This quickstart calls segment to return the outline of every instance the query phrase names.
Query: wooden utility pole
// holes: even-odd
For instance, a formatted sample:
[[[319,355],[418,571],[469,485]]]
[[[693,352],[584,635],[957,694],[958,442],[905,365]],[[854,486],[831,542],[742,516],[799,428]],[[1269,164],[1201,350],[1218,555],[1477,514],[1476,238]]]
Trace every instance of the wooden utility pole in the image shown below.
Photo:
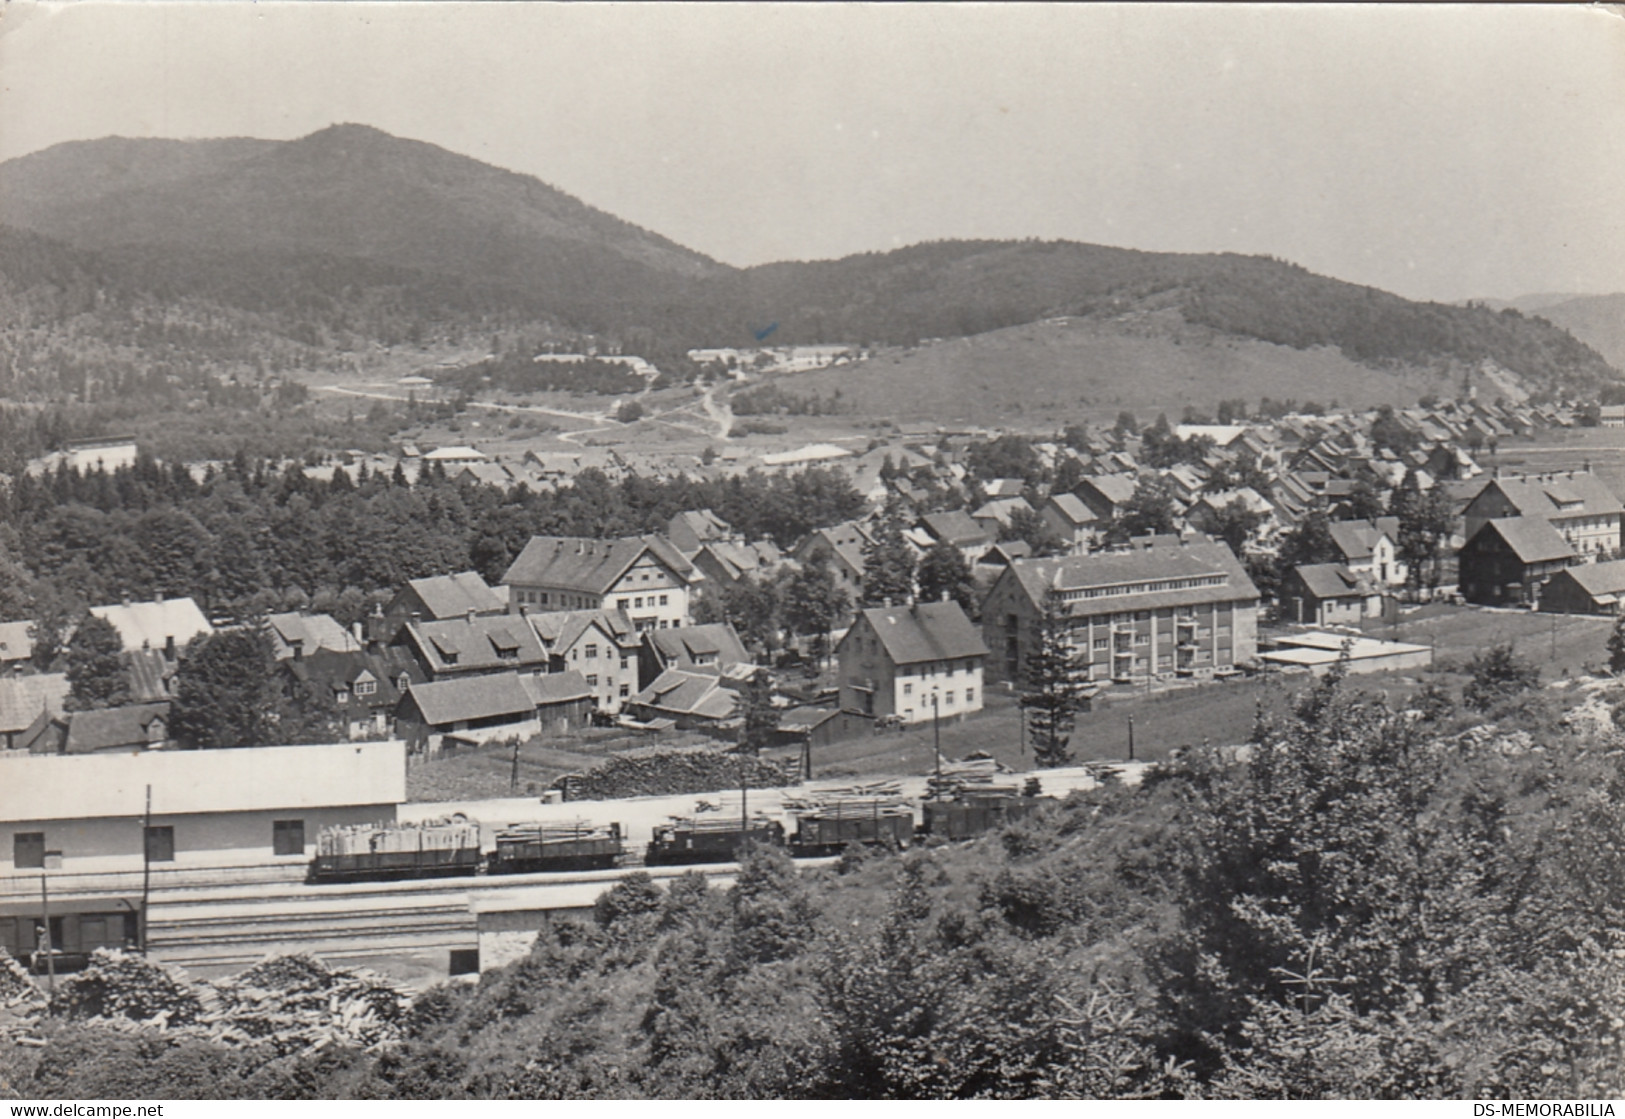
[[[55,988],[54,948],[49,911],[49,904],[47,875],[42,868],[41,878],[42,916],[44,927],[43,937],[48,981],[48,990],[54,1002]]]

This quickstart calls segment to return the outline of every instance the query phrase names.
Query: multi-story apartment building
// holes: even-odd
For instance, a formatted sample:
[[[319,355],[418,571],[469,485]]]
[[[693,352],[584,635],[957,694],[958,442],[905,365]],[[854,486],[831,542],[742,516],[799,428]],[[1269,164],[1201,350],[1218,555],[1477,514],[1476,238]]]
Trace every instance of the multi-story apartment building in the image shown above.
[[[958,718],[982,709],[987,646],[957,603],[950,601],[902,607],[883,607],[861,610],[838,646],[840,708],[879,717],[896,716],[907,724],[936,718]]]
[[[1259,593],[1228,546],[1201,535],[1138,538],[1125,550],[1047,559],[1016,559],[997,578],[983,605],[983,635],[990,650],[989,677],[995,680],[1020,680],[1027,653],[1035,647],[1048,591],[1059,591],[1072,623],[1074,647],[1088,653],[1091,680],[1125,681],[1165,675],[1208,675],[1256,658]]]

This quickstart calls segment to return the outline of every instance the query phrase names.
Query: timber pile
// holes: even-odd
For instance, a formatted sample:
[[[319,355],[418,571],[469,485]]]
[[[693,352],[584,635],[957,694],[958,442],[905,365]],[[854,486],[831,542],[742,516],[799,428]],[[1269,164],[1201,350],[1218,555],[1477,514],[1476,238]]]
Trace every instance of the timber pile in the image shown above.
[[[596,824],[585,820],[565,821],[567,822],[510,824],[496,830],[495,841],[498,846],[515,845],[554,844],[581,841],[612,841],[618,838],[614,825]]]
[[[995,784],[995,777],[1010,772],[991,758],[981,759],[968,759],[958,763],[944,764],[940,778],[933,776],[928,779],[928,797],[935,799],[953,799],[966,794],[989,796],[1006,795],[1015,796],[1019,790],[1014,783]]]
[[[739,788],[743,780],[750,788],[780,788],[798,781],[783,765],[769,760],[700,747],[627,751],[614,757],[603,766],[584,775],[567,775],[555,783],[567,800],[596,800],[648,796],[692,794]]]
[[[53,1015],[79,1019],[102,1019],[147,1022],[163,1027],[186,1025],[195,1022],[203,1007],[186,973],[136,955],[110,949],[98,949],[92,954],[88,967],[59,983],[59,990],[50,1005]]]
[[[4,948],[0,946],[0,1006],[15,1013],[42,1009],[47,1004],[44,994],[33,980],[24,965],[13,957]]]
[[[70,978],[51,1005],[54,1012],[90,1025],[130,1032],[161,1030],[223,1045],[264,1047],[279,1056],[312,1052],[334,1045],[374,1049],[400,1040],[411,999],[384,978],[364,970],[335,970],[307,955],[270,957],[235,977],[195,985],[184,972],[116,951],[97,950],[88,969]]]
[[[439,850],[459,850],[480,845],[479,825],[461,817],[423,821],[419,823],[407,822],[329,826],[318,835],[317,856],[326,857]]]

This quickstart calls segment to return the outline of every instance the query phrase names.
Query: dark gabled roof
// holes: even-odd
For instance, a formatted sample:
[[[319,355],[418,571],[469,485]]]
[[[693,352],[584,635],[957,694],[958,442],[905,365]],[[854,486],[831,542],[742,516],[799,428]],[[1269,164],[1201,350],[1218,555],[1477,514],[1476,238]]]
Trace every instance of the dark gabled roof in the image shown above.
[[[564,672],[540,675],[529,675],[521,677],[521,681],[537,707],[591,698],[595,692],[580,672],[570,669]]]
[[[1476,541],[1486,533],[1492,533],[1502,540],[1520,561],[1527,564],[1569,558],[1575,555],[1571,545],[1543,518],[1535,515],[1488,520],[1471,539]]]
[[[669,629],[647,631],[643,636],[662,667],[694,669],[697,657],[706,656],[715,657],[715,666],[703,666],[700,670],[711,669],[716,672],[729,665],[752,663],[733,625],[726,623],[710,623]]]
[[[1556,517],[1608,515],[1625,512],[1625,507],[1607,486],[1593,474],[1581,470],[1559,474],[1493,478],[1483,489],[1497,488],[1522,516]]]
[[[640,637],[624,611],[618,610],[585,610],[530,613],[525,616],[551,655],[561,655],[575,645],[594,625],[619,646],[637,647],[641,642]]]
[[[428,726],[442,726],[466,720],[526,715],[534,711],[537,704],[532,693],[518,673],[508,672],[457,677],[430,683],[414,684],[401,702],[403,709],[413,704]]]
[[[1328,526],[1332,540],[1347,561],[1358,561],[1371,558],[1379,538],[1386,534],[1392,543],[1398,542],[1399,526],[1397,517],[1380,517],[1373,521],[1363,520],[1333,522]]]
[[[1318,599],[1325,600],[1367,596],[1374,593],[1368,582],[1341,564],[1307,564],[1294,566],[1293,571],[1309,592]]]
[[[409,622],[403,628],[429,661],[431,668],[440,671],[451,668],[459,671],[484,668],[503,670],[514,666],[546,663],[547,654],[535,632],[524,617],[503,614],[437,621]],[[497,654],[499,649],[515,651],[518,656],[507,659]]]
[[[1137,485],[1137,479],[1134,475],[1125,473],[1094,475],[1082,479],[1081,484],[1087,484],[1102,497],[1115,506],[1123,504],[1131,498]]]
[[[626,702],[672,715],[682,715],[721,720],[726,719],[734,714],[740,702],[738,692],[722,685],[720,676],[693,672],[672,668],[663,672],[646,688]]]
[[[979,524],[967,513],[962,510],[954,510],[927,514],[921,518],[921,523],[936,541],[960,548],[978,547],[990,542],[992,538],[985,528]]]
[[[1057,512],[1071,524],[1080,525],[1091,523],[1097,519],[1095,515],[1076,494],[1066,492],[1051,495],[1046,504],[1055,508]]]
[[[30,675],[7,675],[0,678],[0,733],[15,733],[28,727],[44,710],[53,715],[61,712],[69,690],[69,684],[65,672]]]
[[[149,745],[149,729],[155,720],[168,720],[169,704],[165,702],[74,712],[67,716],[68,732],[62,748],[64,753],[76,754],[136,746],[144,748]]]
[[[987,655],[988,651],[979,629],[973,625],[955,601],[918,604],[908,607],[880,607],[861,610],[860,617],[877,636],[891,662],[898,665],[913,664]],[[843,638],[842,645],[851,638]]]
[[[137,649],[124,654],[126,665],[126,674],[130,684],[132,701],[140,703],[160,702],[168,699],[170,692],[170,683],[176,671],[176,665],[168,660],[162,651],[154,649]]]
[[[1625,559],[1572,566],[1565,569],[1553,578],[1567,577],[1573,579],[1585,593],[1593,597],[1608,595],[1618,596],[1625,593]]]
[[[306,655],[321,649],[341,651],[357,649],[359,645],[354,636],[329,615],[291,612],[268,615],[267,620],[279,657],[289,656],[296,644]]]
[[[542,536],[534,536],[504,575],[503,582],[516,585],[557,587],[580,593],[600,596],[609,592],[625,572],[647,551],[684,583],[696,578],[693,567],[663,535],[649,535],[611,540]]]
[[[1164,589],[1074,601],[1073,614],[1132,611],[1174,604],[1256,600],[1260,594],[1228,546],[1201,534],[1187,537],[1162,536],[1139,541],[1129,550],[1013,562],[1004,578],[1015,577],[1035,606],[1040,608],[1051,586],[1067,591],[1099,587],[1120,587],[1137,583],[1172,579],[1225,576],[1224,584],[1180,589]]]
[[[472,609],[477,614],[502,613],[507,605],[500,596],[488,586],[478,572],[468,571],[459,573],[411,580],[406,584],[423,604],[431,619],[447,619],[464,616]]]
[[[390,663],[383,654],[364,652],[339,652],[323,650],[300,659],[283,662],[283,666],[295,679],[334,693],[342,691],[354,692],[356,681],[364,675],[369,675],[378,683],[377,691],[368,696],[356,696],[367,707],[393,706],[400,696],[395,683],[400,674],[400,668]]]

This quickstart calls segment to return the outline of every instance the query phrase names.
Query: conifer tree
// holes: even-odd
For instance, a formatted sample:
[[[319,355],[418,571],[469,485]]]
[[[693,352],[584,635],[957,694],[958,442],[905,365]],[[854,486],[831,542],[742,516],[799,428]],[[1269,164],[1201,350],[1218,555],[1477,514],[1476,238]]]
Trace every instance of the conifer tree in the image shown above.
[[[1078,712],[1083,708],[1088,669],[1086,655],[1073,647],[1071,618],[1061,592],[1053,586],[1046,593],[1037,629],[1037,641],[1023,658],[1023,690],[1019,702],[1032,736],[1035,759],[1040,767],[1049,768],[1067,765],[1073,760],[1068,747]]]

